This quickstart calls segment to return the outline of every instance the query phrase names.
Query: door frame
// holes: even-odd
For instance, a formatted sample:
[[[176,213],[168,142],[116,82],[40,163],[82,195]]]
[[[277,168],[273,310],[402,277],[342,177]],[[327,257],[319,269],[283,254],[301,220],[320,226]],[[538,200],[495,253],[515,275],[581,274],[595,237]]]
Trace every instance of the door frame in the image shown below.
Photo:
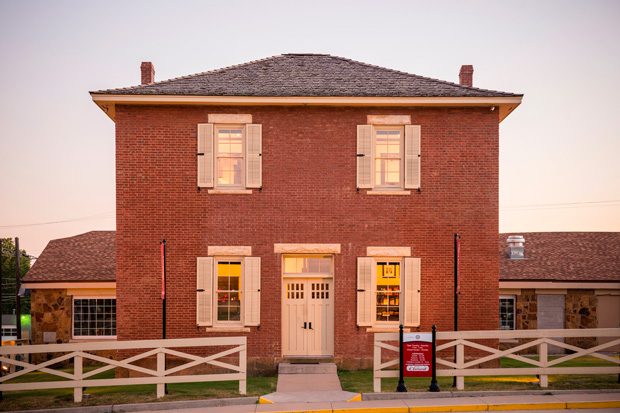
[[[287,358],[312,358],[333,357],[334,350],[335,314],[334,308],[335,298],[334,290],[335,286],[334,273],[334,254],[282,254],[281,259],[281,356]],[[332,335],[329,339],[332,343],[326,347],[331,348],[331,354],[327,354],[311,355],[306,347],[305,354],[287,354],[285,351],[285,342],[289,339],[285,339],[288,333],[288,323],[285,323],[285,313],[287,310],[285,302],[287,292],[286,285],[287,282],[293,282],[296,280],[308,286],[305,290],[306,296],[305,313],[308,314],[308,302],[311,292],[309,288],[312,283],[320,282],[324,280],[330,283],[331,287],[329,301],[329,305],[331,310],[327,317],[331,317],[331,331],[322,330],[324,333]],[[331,273],[307,273],[285,274],[284,260],[289,257],[294,257],[298,258],[309,257],[319,257],[330,258],[331,266]]]

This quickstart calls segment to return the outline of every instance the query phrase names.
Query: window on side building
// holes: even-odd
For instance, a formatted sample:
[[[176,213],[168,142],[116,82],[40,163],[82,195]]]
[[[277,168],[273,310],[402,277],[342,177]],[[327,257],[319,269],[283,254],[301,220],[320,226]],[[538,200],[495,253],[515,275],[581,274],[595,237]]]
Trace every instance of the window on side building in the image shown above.
[[[515,330],[515,296],[500,296],[499,301],[499,312],[500,330]]]
[[[113,297],[74,297],[73,302],[73,338],[116,338],[116,299]]]

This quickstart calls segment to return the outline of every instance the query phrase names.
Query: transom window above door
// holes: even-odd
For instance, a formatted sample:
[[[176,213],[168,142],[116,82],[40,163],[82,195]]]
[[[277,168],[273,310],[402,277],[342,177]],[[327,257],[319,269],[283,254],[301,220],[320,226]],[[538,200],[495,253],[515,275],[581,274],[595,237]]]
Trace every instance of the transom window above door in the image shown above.
[[[293,256],[284,256],[283,261],[283,271],[284,275],[314,275],[333,276],[333,261],[331,255],[315,255],[303,256],[301,255],[297,256],[291,255]]]

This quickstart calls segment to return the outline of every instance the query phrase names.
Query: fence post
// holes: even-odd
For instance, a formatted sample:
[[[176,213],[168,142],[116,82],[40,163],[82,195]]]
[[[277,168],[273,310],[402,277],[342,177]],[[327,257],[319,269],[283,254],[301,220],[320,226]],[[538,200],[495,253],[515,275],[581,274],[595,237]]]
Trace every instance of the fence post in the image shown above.
[[[241,346],[239,353],[239,365],[242,371],[243,378],[239,380],[239,392],[241,395],[245,395],[247,391],[246,386],[247,388],[247,338],[243,336],[244,342]]]
[[[381,378],[376,376],[380,369],[381,363],[381,348],[378,344],[377,336],[375,333],[374,338],[374,347],[373,370],[373,390],[376,394],[381,392]]]
[[[157,376],[161,378],[165,377],[165,358],[166,354],[163,352],[163,348],[160,348],[160,352],[157,353]],[[156,396],[158,399],[165,396],[165,383],[158,383],[156,386]]]
[[[83,357],[78,355],[74,356],[74,380],[75,385],[74,390],[74,402],[78,403],[82,402],[83,390],[82,382],[83,368]]]
[[[548,368],[548,343],[544,342],[539,345],[539,360],[542,368]],[[539,384],[541,388],[548,388],[548,375],[542,373],[540,376]]]
[[[465,362],[464,351],[465,347],[463,343],[459,342],[456,347],[456,354],[457,374],[461,372],[464,367],[464,360]],[[456,386],[457,390],[464,390],[464,376],[460,375],[456,375]]]

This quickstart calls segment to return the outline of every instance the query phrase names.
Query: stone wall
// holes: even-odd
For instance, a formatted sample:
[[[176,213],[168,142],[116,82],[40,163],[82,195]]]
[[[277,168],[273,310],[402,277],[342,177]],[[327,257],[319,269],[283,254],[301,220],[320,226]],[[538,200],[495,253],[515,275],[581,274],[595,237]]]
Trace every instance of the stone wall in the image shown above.
[[[31,320],[32,326],[31,338],[32,344],[44,344],[44,332],[56,332],[56,343],[68,343],[72,336],[72,297],[67,295],[65,289],[36,289],[31,291]]]
[[[520,295],[516,295],[516,315],[515,326],[517,330],[537,329],[537,297],[534,289],[523,289]]]
[[[597,328],[597,307],[598,301],[594,290],[568,290],[565,299],[565,328],[570,329],[582,329]],[[596,338],[567,338],[565,343],[581,347],[591,347],[597,344]]]

